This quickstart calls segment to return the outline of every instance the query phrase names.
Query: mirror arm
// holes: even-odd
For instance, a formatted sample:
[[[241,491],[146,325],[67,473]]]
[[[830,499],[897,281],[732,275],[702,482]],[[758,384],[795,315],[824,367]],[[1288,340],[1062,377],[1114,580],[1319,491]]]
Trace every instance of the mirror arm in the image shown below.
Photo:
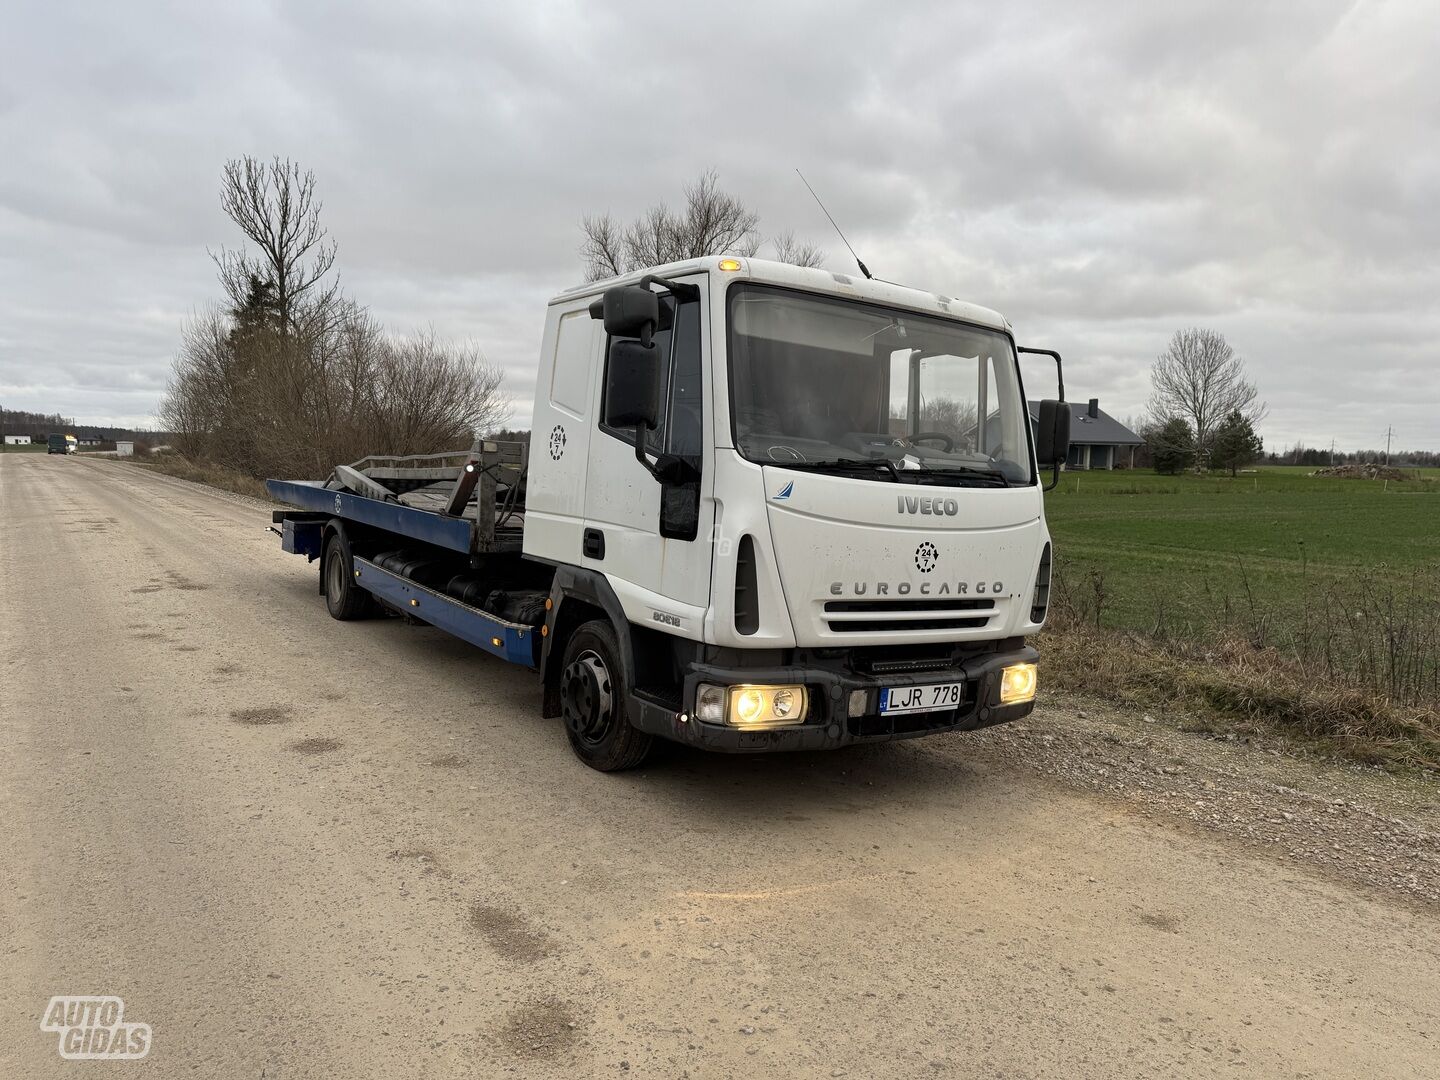
[[[1061,462],[1057,460],[1053,465],[1053,473],[1051,481],[1042,487],[1042,492],[1047,492],[1056,488],[1060,482],[1061,474]]]
[[[1044,355],[1052,357],[1055,361],[1057,368],[1058,400],[1062,403],[1066,402],[1063,375],[1063,363],[1061,355],[1055,350],[1017,346],[1017,353]],[[1042,491],[1050,491],[1059,485],[1062,461],[1057,460],[1053,463],[1053,474],[1050,483],[1042,487]]]
[[[1060,384],[1060,399],[1062,403],[1066,397],[1066,367],[1060,358],[1060,354],[1053,348],[1028,348],[1024,346],[1015,346],[1016,353],[1033,353],[1037,356],[1051,356],[1056,360],[1056,382]]]
[[[1057,368],[1058,400],[1062,402],[1066,401],[1063,376],[1063,362],[1061,356],[1057,351],[1046,349],[1017,346],[1017,352],[1021,353],[1051,356],[1055,360]]]
[[[640,280],[640,286],[647,289],[653,284],[658,284],[673,294],[679,301],[698,301],[701,295],[699,286],[691,283],[680,283],[655,275],[647,275]]]
[[[650,461],[644,449],[644,438],[648,428],[642,424],[637,424],[634,429],[635,435],[635,455],[638,462],[658,481],[663,483],[664,479],[658,466]]]

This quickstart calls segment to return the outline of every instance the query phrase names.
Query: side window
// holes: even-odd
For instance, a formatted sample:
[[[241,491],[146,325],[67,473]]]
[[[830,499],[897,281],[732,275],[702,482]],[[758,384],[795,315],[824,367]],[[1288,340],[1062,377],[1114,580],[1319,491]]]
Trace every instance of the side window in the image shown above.
[[[577,416],[584,416],[589,393],[593,351],[596,339],[595,324],[585,309],[564,314],[559,321],[549,400]]]
[[[667,453],[693,458],[698,466],[702,448],[702,406],[703,392],[700,306],[699,302],[689,302],[678,306],[673,327],[670,378],[665,412],[666,420],[663,444]]]
[[[666,453],[699,458],[702,442],[702,389],[700,306],[698,302],[676,303],[672,296],[665,295],[660,298],[662,308],[661,327],[651,338],[661,355],[662,375],[662,395],[659,425],[646,433],[646,449],[653,454]],[[633,446],[634,430],[610,428],[601,419],[600,428],[608,434]],[[607,340],[606,361],[608,366],[609,344]],[[599,416],[604,417],[603,401]]]

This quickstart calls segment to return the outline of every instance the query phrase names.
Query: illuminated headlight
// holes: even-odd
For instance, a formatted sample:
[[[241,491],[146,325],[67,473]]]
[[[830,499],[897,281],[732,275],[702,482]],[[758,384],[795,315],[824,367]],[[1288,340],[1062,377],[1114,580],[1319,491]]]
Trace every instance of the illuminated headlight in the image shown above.
[[[1022,703],[1032,701],[1035,697],[1038,678],[1037,665],[1033,663],[1024,663],[1005,667],[1002,672],[1000,687],[1000,704],[1005,705]]]
[[[724,722],[737,727],[752,729],[796,725],[804,722],[808,709],[808,693],[803,685],[774,686],[756,685],[719,686],[712,684],[702,684],[697,689],[695,711],[696,718],[705,722]]]

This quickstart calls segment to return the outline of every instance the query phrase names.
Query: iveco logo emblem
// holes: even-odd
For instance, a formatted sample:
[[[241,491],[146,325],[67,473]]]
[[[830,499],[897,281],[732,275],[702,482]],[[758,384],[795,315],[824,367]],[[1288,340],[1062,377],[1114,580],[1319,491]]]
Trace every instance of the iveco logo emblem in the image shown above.
[[[942,498],[936,497],[899,495],[897,499],[897,513],[944,516],[958,516],[958,501],[953,498]]]
[[[915,559],[916,567],[923,573],[929,573],[936,565],[938,561],[938,550],[933,543],[927,541],[922,543],[916,548]]]

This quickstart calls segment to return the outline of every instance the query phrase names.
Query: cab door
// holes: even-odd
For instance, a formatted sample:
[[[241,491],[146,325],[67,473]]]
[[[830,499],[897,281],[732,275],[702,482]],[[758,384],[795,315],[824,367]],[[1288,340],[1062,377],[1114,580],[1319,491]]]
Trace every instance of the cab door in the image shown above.
[[[698,640],[710,593],[713,504],[711,493],[712,456],[702,432],[707,408],[705,374],[708,369],[708,276],[704,274],[678,280],[699,287],[699,298],[678,299],[669,293],[660,293],[661,323],[653,342],[661,351],[662,403],[660,424],[645,435],[647,459],[671,463],[671,473],[688,478],[688,483],[662,483],[636,458],[634,429],[615,429],[604,424],[605,371],[597,382],[591,415],[590,460],[585,491],[585,551],[582,563],[606,574],[632,621]],[[602,365],[609,365],[609,340],[605,341]],[[666,528],[662,531],[662,501],[667,503]]]

